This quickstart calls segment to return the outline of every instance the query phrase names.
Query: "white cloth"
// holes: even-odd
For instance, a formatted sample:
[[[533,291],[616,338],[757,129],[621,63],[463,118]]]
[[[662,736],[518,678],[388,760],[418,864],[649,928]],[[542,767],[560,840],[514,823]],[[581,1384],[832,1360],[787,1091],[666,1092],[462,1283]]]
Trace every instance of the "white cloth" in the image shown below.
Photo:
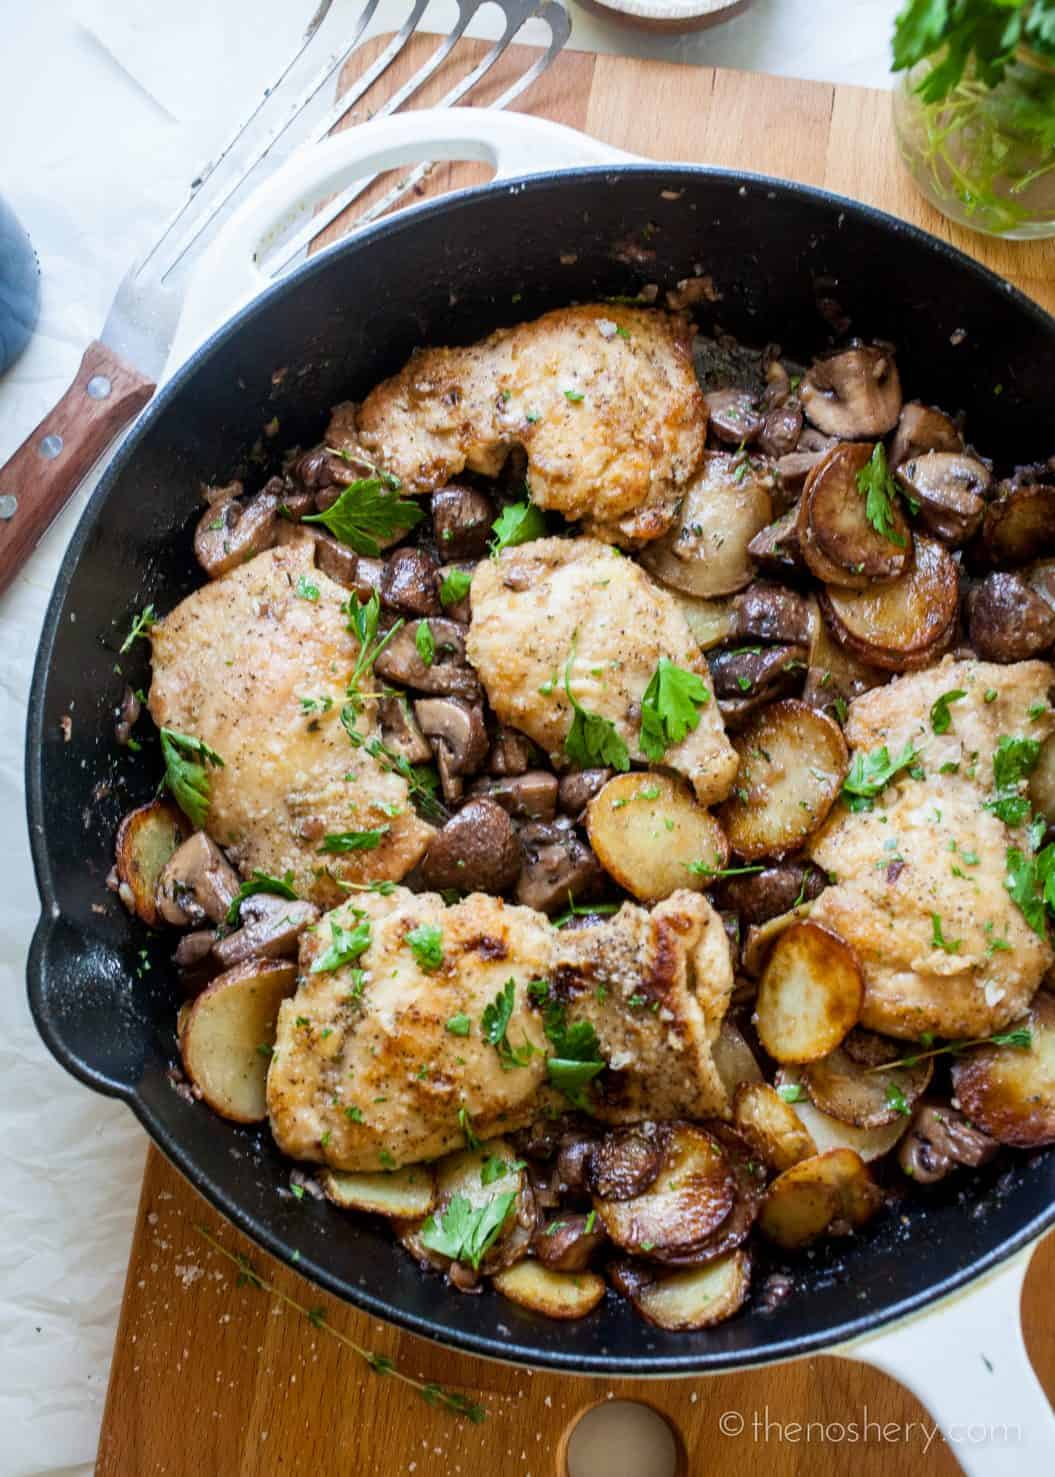
[[[67,387],[87,341],[98,333],[118,282],[132,258],[155,235],[199,168],[292,51],[315,0],[37,0],[5,8],[0,73],[1,188],[33,238],[43,270],[43,312],[36,339],[0,385],[0,462],[6,459]],[[91,1470],[141,1173],[145,1140],[128,1112],[80,1087],[54,1064],[34,1032],[25,1002],[24,963],[38,908],[24,823],[23,742],[28,687],[40,626],[58,563],[88,494],[85,488],[55,524],[23,573],[0,601],[0,808],[6,827],[4,881],[0,896],[0,1178],[4,1186],[0,1244],[0,1477],[83,1474]],[[889,29],[899,0],[855,0],[853,28],[846,25],[846,0],[754,0],[744,13],[722,26],[683,37],[653,37],[576,9],[574,43],[577,47],[886,86]],[[374,29],[390,29],[407,8],[400,0],[383,0]],[[427,29],[442,31],[454,10],[450,0],[433,0]],[[361,0],[336,0],[353,21]]]

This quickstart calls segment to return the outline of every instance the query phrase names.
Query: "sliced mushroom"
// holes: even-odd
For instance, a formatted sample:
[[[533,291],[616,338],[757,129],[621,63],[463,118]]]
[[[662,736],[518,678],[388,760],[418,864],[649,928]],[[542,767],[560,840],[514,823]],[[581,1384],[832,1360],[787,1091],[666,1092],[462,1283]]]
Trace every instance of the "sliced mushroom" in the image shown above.
[[[183,935],[180,939],[173,956],[173,962],[182,970],[191,970],[202,964],[208,957],[216,940],[216,932],[212,929],[199,929]]]
[[[589,1192],[587,1179],[590,1159],[595,1141],[593,1137],[582,1133],[570,1133],[563,1136],[559,1145],[556,1164],[556,1177],[558,1192],[565,1193],[583,1194]]]
[[[640,1124],[610,1132],[593,1144],[586,1167],[585,1184],[589,1191],[607,1200],[627,1201],[645,1193],[655,1182],[663,1163],[670,1139],[669,1127],[652,1124]]]
[[[115,711],[115,740],[119,745],[126,746],[132,737],[131,731],[141,714],[142,704],[139,698],[130,686],[126,685],[119,708]]]
[[[301,455],[289,468],[291,477],[307,491],[313,494],[335,486],[341,488],[348,483],[353,471],[341,456],[323,446],[319,446]],[[365,464],[361,470],[367,471]]]
[[[759,925],[788,911],[799,904],[814,900],[827,885],[825,875],[810,863],[788,861],[765,867],[758,873],[727,878],[720,882],[715,894],[716,906],[736,912],[744,926]]]
[[[911,508],[918,503],[918,516],[924,527],[947,544],[960,547],[974,537],[981,525],[985,508],[985,497],[992,479],[988,467],[978,459],[964,452],[933,451],[914,456],[904,462],[896,471],[897,481],[905,492]]]
[[[596,1215],[590,1217],[580,1213],[560,1213],[536,1231],[532,1249],[538,1260],[552,1271],[581,1272],[586,1269],[592,1256],[606,1240],[606,1234]]]
[[[301,900],[290,900],[268,894],[259,894],[244,900],[241,907],[242,926],[215,943],[212,949],[213,956],[222,969],[226,970],[251,958],[271,958],[292,957],[296,955],[300,934],[319,919],[319,909],[309,902]]]
[[[964,1114],[946,1106],[922,1105],[917,1112],[911,1127],[899,1146],[898,1161],[901,1168],[915,1182],[928,1185],[938,1182],[959,1166],[978,1168],[993,1159],[999,1150],[998,1142],[968,1122]]]
[[[779,574],[803,569],[803,563],[798,537],[798,509],[796,505],[759,531],[748,544],[748,555],[765,571]],[[808,466],[803,471],[803,482],[807,473],[819,461],[822,454],[811,455]]]
[[[581,815],[589,803],[604,787],[613,774],[613,770],[606,768],[572,771],[563,775],[559,781],[558,801],[560,809],[566,814],[576,818]]]
[[[199,521],[194,536],[194,551],[199,563],[211,579],[219,578],[274,544],[277,538],[279,500],[273,493],[261,492],[244,503],[232,499],[210,506]]]
[[[1012,478],[1000,484],[993,499],[987,504],[983,518],[982,539],[991,563],[1003,567],[1020,565],[1055,552],[1055,479],[1049,467],[1021,467]]]
[[[963,443],[961,435],[952,420],[937,408],[926,406],[914,400],[904,405],[899,418],[897,430],[889,451],[888,461],[891,468],[895,469],[910,458],[929,452],[956,452],[962,449]]]
[[[501,806],[487,798],[472,798],[443,827],[433,839],[420,865],[420,873],[425,886],[434,890],[454,888],[462,892],[482,891],[495,894],[505,891],[517,878],[521,865],[521,854],[509,816]]]
[[[745,590],[734,597],[733,608],[735,623],[735,636],[742,641],[763,641],[794,645],[807,645],[810,638],[809,605],[802,595],[781,584],[760,580],[753,583]]]
[[[431,762],[433,755],[432,748],[420,727],[405,695],[401,693],[392,693],[381,700],[377,709],[382,741],[386,749],[398,754],[412,764],[421,764]]]
[[[967,601],[970,642],[978,656],[986,660],[1004,663],[1018,662],[1037,656],[1055,643],[1055,610],[1030,585],[1024,571],[990,573],[970,591]]]
[[[555,821],[532,823],[521,828],[519,838],[524,857],[524,866],[517,885],[516,901],[539,911],[550,913],[566,908],[570,897],[573,901],[600,885],[604,875],[597,858],[577,832],[569,819],[559,816]]]
[[[381,574],[383,567],[381,561],[374,561],[378,566],[378,578],[376,584],[371,584],[362,577],[359,566],[370,562],[360,558],[355,551],[332,536],[321,532],[315,532],[315,563],[317,568],[344,588],[355,590],[360,599],[368,599],[374,588],[379,588]]]
[[[376,659],[373,670],[383,680],[422,691],[470,700],[478,698],[480,689],[477,677],[465,659],[465,628],[455,621],[441,617],[433,617],[429,622],[436,653],[431,664],[427,666],[416,646],[417,622],[411,622],[400,629]]]
[[[473,559],[481,557],[487,552],[488,542],[495,516],[495,508],[491,499],[479,490],[456,484],[451,484],[432,494],[431,508],[437,549],[444,560]]]
[[[798,444],[803,424],[803,411],[798,398],[792,395],[791,382],[787,372],[779,361],[773,361],[766,367],[767,386],[762,404],[764,414],[762,427],[758,440],[759,449],[766,455],[776,459],[792,453]]]
[[[709,662],[714,688],[723,716],[727,719],[744,717],[765,703],[788,694],[802,682],[806,669],[807,646],[754,646],[710,653]]]
[[[720,442],[736,447],[752,444],[761,432],[763,423],[756,397],[748,390],[741,387],[707,391],[705,398],[709,414],[708,428]]]
[[[512,816],[520,819],[551,820],[557,811],[558,783],[556,775],[544,770],[533,770],[521,775],[493,778],[482,778],[473,784],[470,793],[488,798],[500,805]]]
[[[175,851],[158,877],[156,893],[158,911],[166,922],[181,927],[198,926],[208,919],[215,923],[222,922],[239,887],[239,878],[218,847],[204,831],[198,831]]]
[[[437,762],[445,799],[450,803],[461,797],[463,777],[478,770],[487,754],[487,736],[481,707],[457,697],[418,699],[414,706],[415,716],[421,731],[431,743]]]
[[[386,606],[406,615],[421,617],[441,614],[436,561],[420,548],[404,547],[396,550],[387,560],[381,582],[381,599]]]
[[[800,393],[806,416],[813,425],[825,434],[848,440],[873,438],[884,435],[897,425],[902,405],[901,388],[897,369],[892,352],[878,347],[860,344],[815,361],[802,382]]]

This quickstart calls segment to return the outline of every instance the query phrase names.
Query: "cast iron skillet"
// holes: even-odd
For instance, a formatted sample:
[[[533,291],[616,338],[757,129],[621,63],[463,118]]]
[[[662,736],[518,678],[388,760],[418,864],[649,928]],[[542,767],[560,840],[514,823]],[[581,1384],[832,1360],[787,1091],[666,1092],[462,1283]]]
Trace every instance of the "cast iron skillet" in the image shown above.
[[[422,343],[460,342],[553,307],[708,272],[720,297],[696,310],[702,329],[720,327],[757,346],[773,339],[803,358],[849,333],[895,342],[906,393],[968,414],[971,437],[1003,466],[1051,453],[1050,392],[1055,379],[1055,321],[979,265],[902,222],[844,199],[779,181],[691,167],[634,166],[539,176],[512,193],[498,185],[451,197],[378,226],[278,285],[223,328],[160,393],[104,476],[68,549],[44,625],[29,709],[27,751],[28,820],[43,911],[28,960],[29,999],[38,1027],[56,1059],[90,1087],[125,1100],[163,1151],[213,1204],[261,1245],[340,1297],[418,1333],[485,1355],[535,1365],[616,1375],[718,1371],[831,1346],[921,1307],[1007,1256],[1055,1221],[1055,1149],[959,1177],[882,1215],[859,1237],[792,1264],[796,1292],[769,1313],[756,1306],[710,1332],[669,1336],[650,1328],[615,1294],[581,1323],[550,1323],[489,1293],[466,1298],[417,1268],[383,1228],[312,1200],[278,1196],[291,1172],[264,1129],[237,1128],[174,1090],[176,988],[170,935],[153,935],[104,890],[118,818],[153,794],[161,768],[154,742],[134,757],[113,744],[113,711],[126,681],[148,683],[146,644],[116,655],[133,614],[150,600],[164,613],[202,580],[190,548],[200,483],[243,474],[254,487],[269,473],[261,428],[278,416],[276,447],[318,441],[333,402],[360,396]]]

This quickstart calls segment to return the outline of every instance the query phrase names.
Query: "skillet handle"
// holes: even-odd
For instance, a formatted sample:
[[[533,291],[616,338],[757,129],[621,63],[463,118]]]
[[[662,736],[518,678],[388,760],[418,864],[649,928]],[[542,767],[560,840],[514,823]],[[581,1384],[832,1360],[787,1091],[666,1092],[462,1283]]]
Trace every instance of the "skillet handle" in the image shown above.
[[[199,262],[189,286],[166,373],[171,374],[205,338],[272,281],[260,268],[258,258],[271,233],[309,215],[318,203],[363,176],[421,161],[474,160],[493,166],[497,180],[520,178],[551,170],[637,161],[634,156],[617,151],[579,132],[545,120],[488,109],[456,108],[398,113],[341,132],[295,154],[251,195],[218,235]]]
[[[967,1477],[1014,1477],[1019,1474],[1055,1471],[1055,1412],[1035,1375],[1022,1338],[1019,1300],[1032,1253],[1032,1246],[1006,1262],[983,1283],[957,1295],[909,1322],[831,1352],[839,1356],[869,1364],[887,1373],[914,1393],[933,1418],[934,1427],[926,1427],[922,1439],[929,1449],[932,1428],[942,1433]]]

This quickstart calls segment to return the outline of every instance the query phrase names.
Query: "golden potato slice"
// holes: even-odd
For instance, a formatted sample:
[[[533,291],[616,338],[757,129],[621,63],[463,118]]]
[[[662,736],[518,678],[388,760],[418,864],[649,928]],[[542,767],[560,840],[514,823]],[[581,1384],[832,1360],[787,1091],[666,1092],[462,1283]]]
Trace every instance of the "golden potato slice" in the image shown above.
[[[892,671],[905,671],[931,664],[954,636],[959,598],[958,567],[950,554],[940,542],[917,534],[914,543],[914,561],[904,574],[894,581],[858,592],[827,586],[820,595],[822,608],[838,641],[865,662]]]
[[[850,761],[841,729],[829,718],[799,700],[789,699],[770,704],[736,735],[733,743],[741,759],[733,795],[717,809],[717,818],[735,851],[743,858],[780,857],[797,849],[823,822],[838,797]]]
[[[856,696],[889,680],[887,673],[866,663],[838,643],[832,636],[815,597],[808,598],[810,641],[808,659],[808,670],[802,699],[807,705],[841,721],[845,717],[846,706]]]
[[[726,1017],[721,1023],[717,1037],[712,1045],[712,1060],[727,1093],[731,1099],[740,1083],[761,1082],[763,1074],[754,1055],[740,1030]]]
[[[155,902],[156,883],[161,872],[178,847],[191,835],[191,827],[185,816],[170,798],[161,798],[132,811],[122,819],[116,836],[116,868],[119,881],[130,888],[135,912],[140,919],[152,927],[158,927],[162,921]]]
[[[1055,551],[1055,487],[1049,483],[1027,484],[1014,488],[1004,483],[997,490],[997,495],[986,505],[982,529],[982,539],[993,564],[1002,567],[1020,565]]]
[[[737,623],[732,597],[709,599],[690,595],[671,587],[666,591],[681,610],[691,634],[702,650],[707,650],[731,638],[736,633]]]
[[[686,1250],[710,1236],[727,1217],[734,1203],[735,1183],[727,1158],[714,1137],[694,1125],[676,1124],[672,1129],[660,1171],[650,1190],[629,1200],[613,1200],[595,1196],[593,1204],[611,1240],[624,1250],[636,1255]]]
[[[768,1239],[787,1249],[803,1248],[826,1234],[844,1234],[865,1224],[878,1209],[883,1197],[861,1158],[851,1150],[838,1148],[801,1161],[782,1173],[771,1185],[759,1216],[758,1226]]]
[[[756,980],[761,976],[776,940],[795,923],[807,919],[812,911],[812,902],[806,902],[759,925],[749,925],[743,942],[741,963],[746,976]]]
[[[1030,1047],[986,1045],[962,1054],[953,1065],[953,1079],[956,1101],[970,1121],[999,1142],[1026,1149],[1055,1143],[1055,997],[1043,990],[1036,995],[1028,1015],[1009,1030],[1021,1029],[1030,1032]]]
[[[814,576],[828,584],[855,590],[868,589],[873,583],[888,582],[903,574],[911,557],[912,533],[896,498],[891,500],[891,527],[888,537],[878,532],[867,518],[867,500],[856,479],[869,463],[875,447],[870,443],[842,442],[832,447],[808,475],[799,507],[797,530],[803,556]]]
[[[861,970],[855,951],[837,934],[813,922],[798,922],[782,934],[774,946],[760,982],[755,1018],[761,1044],[776,1061],[798,1063],[816,1061],[835,1049],[859,1019],[864,988]]]
[[[322,1173],[320,1181],[327,1198],[339,1208],[377,1214],[388,1217],[409,1219],[426,1216],[432,1209],[436,1200],[436,1179],[430,1164],[405,1166],[392,1172],[352,1173],[329,1169]]]
[[[773,1087],[764,1082],[747,1082],[736,1090],[733,1107],[733,1121],[736,1128],[768,1166],[780,1173],[801,1160],[816,1155],[818,1149],[811,1136],[792,1108]]]
[[[802,1079],[802,1069],[786,1066],[780,1068],[775,1079],[775,1087],[788,1095],[785,1099],[815,1143],[818,1154],[838,1147],[855,1151],[865,1163],[878,1159],[895,1147],[911,1125],[912,1117],[900,1116],[892,1122],[877,1128],[863,1129],[843,1122],[821,1111],[811,1102]]]
[[[287,960],[250,960],[221,974],[196,998],[184,1020],[179,1040],[184,1069],[195,1090],[214,1111],[232,1121],[246,1123],[262,1121],[266,1116],[266,1083],[270,1054],[275,1040],[277,1015],[281,1002],[295,992],[297,965]]]
[[[673,1273],[637,1286],[632,1295],[632,1303],[647,1321],[657,1327],[671,1332],[712,1327],[735,1314],[747,1299],[750,1283],[750,1260],[747,1251],[737,1248],[701,1267]]]
[[[1055,734],[1042,743],[1035,768],[1029,776],[1028,787],[1028,796],[1032,807],[1051,823],[1055,822]]]
[[[668,586],[694,596],[710,598],[734,593],[749,584],[755,570],[747,547],[753,537],[772,520],[772,474],[761,470],[742,455],[705,451],[699,472],[685,494],[678,520],[666,535],[648,544],[637,557],[644,568]]]
[[[802,1082],[815,1106],[827,1114],[845,1123],[864,1129],[875,1129],[911,1116],[912,1108],[927,1088],[933,1075],[933,1059],[927,1058],[911,1066],[887,1068],[868,1066],[854,1060],[843,1044],[819,1060],[810,1063],[802,1069]]]
[[[649,1253],[650,1260],[669,1266],[702,1266],[745,1242],[752,1230],[765,1195],[768,1176],[766,1169],[747,1140],[731,1126],[718,1120],[708,1120],[706,1129],[724,1151],[733,1174],[735,1199],[731,1211],[709,1236],[689,1247]]]
[[[534,1259],[524,1259],[514,1266],[496,1273],[493,1278],[494,1287],[505,1297],[518,1305],[553,1319],[572,1320],[587,1316],[604,1299],[606,1288],[603,1278],[588,1271],[574,1273],[550,1270]]]
[[[702,890],[711,884],[713,874],[726,866],[729,844],[715,817],[697,803],[687,782],[669,776],[628,772],[612,778],[587,806],[586,825],[591,844],[604,869],[638,900],[655,903],[679,889]],[[709,870],[689,870],[695,864]]]

